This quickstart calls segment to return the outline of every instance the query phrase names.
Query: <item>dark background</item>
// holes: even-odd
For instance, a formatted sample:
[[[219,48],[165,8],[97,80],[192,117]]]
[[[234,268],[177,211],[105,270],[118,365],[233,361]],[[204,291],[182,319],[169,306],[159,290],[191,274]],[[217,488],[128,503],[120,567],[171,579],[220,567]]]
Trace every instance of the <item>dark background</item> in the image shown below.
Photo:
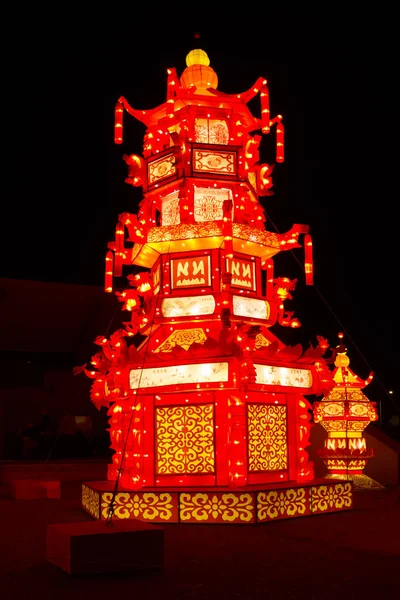
[[[126,114],[123,146],[113,144],[114,106],[122,94],[135,109],[150,109],[166,101],[166,68],[175,66],[180,76],[185,66],[185,55],[196,46],[205,49],[219,78],[218,90],[235,94],[249,89],[259,76],[268,78],[272,116],[282,113],[285,127],[285,163],[274,168],[274,196],[262,200],[268,216],[267,229],[285,232],[296,222],[310,225],[314,248],[315,286],[304,286],[303,249],[278,255],[275,275],[300,279],[291,306],[302,323],[300,331],[284,330],[284,342],[316,345],[316,334],[327,338],[332,347],[337,345],[339,331],[344,333],[353,369],[364,379],[374,370],[376,378],[368,389],[390,412],[398,413],[396,390],[399,364],[397,292],[398,282],[397,156],[398,108],[395,15],[383,5],[357,10],[335,5],[335,9],[295,9],[287,2],[279,9],[244,3],[220,7],[174,3],[138,9],[107,3],[82,10],[62,6],[52,9],[28,8],[4,22],[3,89],[2,259],[0,277],[103,285],[104,255],[120,212],[136,212],[141,191],[123,182],[127,173],[122,153],[141,153],[144,127]],[[274,134],[263,140],[262,160],[271,163],[275,157]],[[250,107],[258,116],[259,106],[255,100]]]

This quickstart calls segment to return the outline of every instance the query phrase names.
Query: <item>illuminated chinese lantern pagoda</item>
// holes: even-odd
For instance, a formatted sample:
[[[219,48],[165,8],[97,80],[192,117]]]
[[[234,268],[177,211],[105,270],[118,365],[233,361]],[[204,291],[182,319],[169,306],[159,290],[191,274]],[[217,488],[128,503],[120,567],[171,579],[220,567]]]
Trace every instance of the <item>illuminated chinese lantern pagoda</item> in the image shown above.
[[[84,484],[83,505],[95,518],[107,518],[111,506],[114,517],[172,522],[249,523],[351,507],[352,484],[314,483],[313,468],[307,453],[312,407],[303,395],[324,393],[331,383],[331,374],[322,358],[328,346],[322,341],[303,352],[301,345],[286,346],[271,331],[271,326],[300,327],[299,321],[285,308],[297,281],[275,276],[273,257],[282,251],[300,248],[299,237],[303,236],[306,284],[312,284],[312,244],[307,225],[295,225],[283,235],[267,231],[265,213],[259,198],[272,195],[272,165],[260,162],[259,152],[262,135],[276,132],[276,163],[284,161],[282,116],[270,117],[267,81],[261,78],[246,92],[230,95],[217,90],[218,79],[204,50],[195,49],[187,55],[187,66],[179,79],[174,68],[168,70],[166,102],[150,110],[134,110],[122,96],[117,103],[115,113],[115,142],[122,145],[124,110],[144,124],[143,156],[123,154],[128,167],[127,184],[143,188],[138,214],[120,213],[113,242],[107,246],[105,290],[112,293],[114,277],[120,277],[126,269],[127,290],[116,293],[128,315],[124,327],[108,337],[98,337],[99,352],[92,359],[92,370],[81,368],[94,380],[90,396],[97,407],[108,406],[113,457],[105,484]],[[252,116],[247,103],[259,94],[260,117]]]
[[[378,417],[375,402],[371,402],[361,390],[370,383],[373,377],[372,372],[366,381],[362,380],[349,368],[350,362],[345,345],[341,343],[336,349],[335,368],[333,372],[334,387],[321,401],[314,403],[314,421],[321,424],[329,434],[324,443],[324,447],[318,453],[324,461],[328,471],[327,478],[352,480],[356,489],[382,489],[381,485],[363,473],[364,468],[374,453],[373,449],[367,449],[366,440],[363,436],[363,432],[371,421],[376,421]],[[339,334],[339,338],[343,339],[343,334]]]

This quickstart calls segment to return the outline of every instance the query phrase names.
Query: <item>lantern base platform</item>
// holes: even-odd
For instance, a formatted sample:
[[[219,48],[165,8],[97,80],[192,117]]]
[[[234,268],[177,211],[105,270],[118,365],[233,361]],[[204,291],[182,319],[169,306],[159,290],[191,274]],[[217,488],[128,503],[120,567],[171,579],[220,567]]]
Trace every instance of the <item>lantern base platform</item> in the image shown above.
[[[375,490],[380,490],[384,489],[384,486],[378,482],[368,476],[364,474],[332,474],[324,476],[326,479],[340,481],[352,481],[353,485],[354,491]]]
[[[290,482],[233,488],[214,487],[178,488],[149,488],[138,490],[127,489],[121,486],[115,491],[114,481],[88,482],[82,484],[82,508],[95,519],[104,520],[108,519],[110,503],[114,503],[113,519],[136,519],[154,523],[207,524],[254,524],[348,510],[353,509],[353,481],[332,481],[332,479],[318,479],[304,483]]]

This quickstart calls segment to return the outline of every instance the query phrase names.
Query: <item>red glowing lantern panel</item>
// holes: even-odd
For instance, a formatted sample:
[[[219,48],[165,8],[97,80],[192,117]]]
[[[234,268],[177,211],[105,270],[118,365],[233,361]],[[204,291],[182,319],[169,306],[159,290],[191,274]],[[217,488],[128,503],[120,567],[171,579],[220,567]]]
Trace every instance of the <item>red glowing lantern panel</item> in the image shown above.
[[[206,256],[201,256],[191,257],[179,259],[171,259],[171,283],[172,289],[193,288],[191,287],[207,286],[211,286],[211,279],[210,256]]]
[[[156,436],[157,444],[156,455],[157,459],[156,472],[160,475],[214,474],[215,468],[214,443],[214,414],[213,405],[206,405],[182,406],[156,408]]]
[[[274,471],[287,469],[288,465],[287,448],[287,421],[286,406],[282,406],[263,404],[248,404],[248,441],[249,463],[249,471],[253,472],[266,471]]]
[[[253,291],[257,290],[256,289],[255,265],[254,261],[235,258],[226,258],[226,267],[228,272],[232,274],[231,286],[232,286]]]

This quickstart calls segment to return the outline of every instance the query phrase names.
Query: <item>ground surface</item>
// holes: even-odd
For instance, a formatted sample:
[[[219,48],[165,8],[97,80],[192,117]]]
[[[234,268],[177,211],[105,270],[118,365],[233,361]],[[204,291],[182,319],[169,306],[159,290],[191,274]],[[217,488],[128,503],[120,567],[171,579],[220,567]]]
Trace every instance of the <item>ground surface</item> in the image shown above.
[[[370,599],[389,600],[397,598],[400,590],[400,486],[390,487],[383,491],[356,492],[354,508],[350,511],[281,521],[259,525],[165,525],[165,563],[163,571],[93,576],[71,576],[46,560],[46,537],[48,524],[92,520],[80,507],[79,486],[76,482],[62,484],[62,499],[13,500],[4,493],[0,498],[0,600],[70,599],[106,600],[127,599],[172,600],[222,600],[239,598],[245,600],[318,599]]]

